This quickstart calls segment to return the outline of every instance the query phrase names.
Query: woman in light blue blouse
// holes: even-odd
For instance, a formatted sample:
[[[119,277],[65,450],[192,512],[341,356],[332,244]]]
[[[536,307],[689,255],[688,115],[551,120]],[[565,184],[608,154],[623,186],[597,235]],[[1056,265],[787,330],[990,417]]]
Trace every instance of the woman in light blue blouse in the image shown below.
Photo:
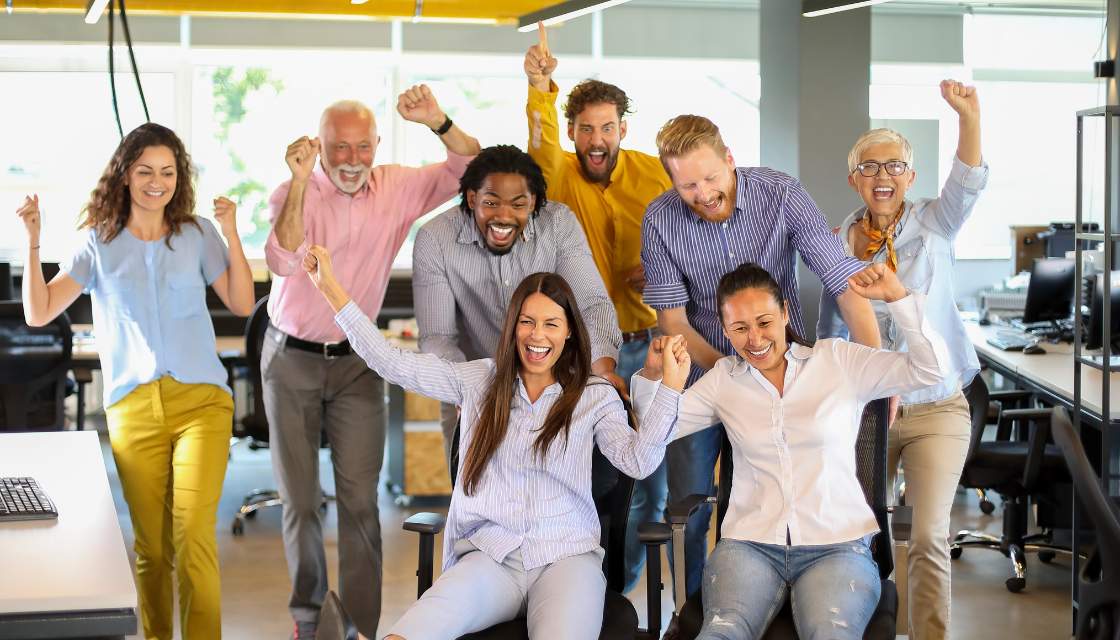
[[[182,638],[220,639],[220,584],[215,533],[216,511],[226,467],[233,406],[226,373],[217,356],[214,331],[205,302],[205,286],[211,286],[225,305],[238,315],[248,316],[254,301],[252,277],[236,231],[235,205],[225,197],[214,200],[214,212],[229,249],[210,221],[196,217],[190,158],[178,137],[168,128],[150,122],[128,133],[114,153],[86,207],[82,228],[87,230],[84,244],[49,284],[44,281],[39,258],[41,220],[37,196],[27,198],[18,211],[29,238],[23,293],[26,321],[33,326],[44,325],[65,310],[83,290],[91,293],[95,328],[104,381],[104,399],[111,444],[134,530],[141,615],[145,638],[171,640],[173,631],[172,572],[178,576]]]
[[[316,246],[310,249],[303,265],[336,313],[336,320],[359,355],[385,379],[413,391],[462,407],[459,467],[445,531],[443,574],[391,629],[388,638],[415,640],[452,639],[525,614],[531,638],[598,638],[601,629],[605,586],[598,518],[591,492],[591,456],[595,444],[619,470],[637,479],[649,475],[661,462],[690,362],[681,337],[661,337],[646,359],[665,371],[665,380],[636,432],[629,426],[626,410],[612,384],[591,376],[590,340],[570,286],[556,273],[536,273],[525,278],[512,295],[494,358],[454,364],[431,354],[418,354],[391,347],[335,280],[327,251]]]

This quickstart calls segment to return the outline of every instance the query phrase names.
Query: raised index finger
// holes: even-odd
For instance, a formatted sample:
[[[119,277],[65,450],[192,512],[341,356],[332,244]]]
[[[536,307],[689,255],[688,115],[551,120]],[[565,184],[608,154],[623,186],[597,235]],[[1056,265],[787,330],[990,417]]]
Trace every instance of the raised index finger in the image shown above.
[[[541,48],[542,52],[546,58],[550,56],[550,52],[548,43],[547,32],[543,21],[538,21],[538,27],[539,45]]]

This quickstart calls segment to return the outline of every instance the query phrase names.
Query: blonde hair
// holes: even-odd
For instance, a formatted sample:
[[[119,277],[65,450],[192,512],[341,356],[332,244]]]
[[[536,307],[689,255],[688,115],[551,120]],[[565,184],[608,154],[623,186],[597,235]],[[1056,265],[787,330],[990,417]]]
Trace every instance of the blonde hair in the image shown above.
[[[688,153],[702,146],[708,146],[721,156],[726,154],[727,148],[716,125],[708,119],[698,115],[680,115],[669,120],[659,131],[656,136],[656,142],[659,156],[663,164],[669,158],[678,157]]]
[[[848,154],[848,165],[849,173],[854,172],[864,151],[869,147],[880,144],[897,144],[901,147],[903,157],[899,158],[907,163],[910,169],[913,169],[913,153],[912,148],[908,140],[898,132],[887,128],[871,129],[860,136]]]

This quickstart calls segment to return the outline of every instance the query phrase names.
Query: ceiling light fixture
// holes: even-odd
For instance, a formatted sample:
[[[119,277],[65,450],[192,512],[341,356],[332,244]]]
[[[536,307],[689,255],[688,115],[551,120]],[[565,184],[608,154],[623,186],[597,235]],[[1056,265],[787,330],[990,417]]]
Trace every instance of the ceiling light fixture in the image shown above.
[[[884,3],[891,0],[802,0],[803,17],[815,17],[843,11],[866,7]]]
[[[537,29],[537,22],[540,21],[549,26],[586,15],[590,13],[622,4],[629,0],[568,0],[519,17],[518,32],[529,32]]]
[[[89,0],[85,17],[85,23],[90,24],[96,24],[99,20],[110,0]]]

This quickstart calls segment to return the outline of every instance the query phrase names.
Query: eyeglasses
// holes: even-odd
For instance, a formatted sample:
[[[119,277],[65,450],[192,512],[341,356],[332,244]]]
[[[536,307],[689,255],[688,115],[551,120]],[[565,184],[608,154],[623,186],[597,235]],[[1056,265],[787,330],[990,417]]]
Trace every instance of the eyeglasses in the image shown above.
[[[875,177],[879,175],[881,167],[886,169],[887,174],[891,176],[899,176],[906,172],[908,168],[908,163],[900,160],[893,160],[883,163],[875,161],[867,161],[856,165],[856,169],[863,177]]]

